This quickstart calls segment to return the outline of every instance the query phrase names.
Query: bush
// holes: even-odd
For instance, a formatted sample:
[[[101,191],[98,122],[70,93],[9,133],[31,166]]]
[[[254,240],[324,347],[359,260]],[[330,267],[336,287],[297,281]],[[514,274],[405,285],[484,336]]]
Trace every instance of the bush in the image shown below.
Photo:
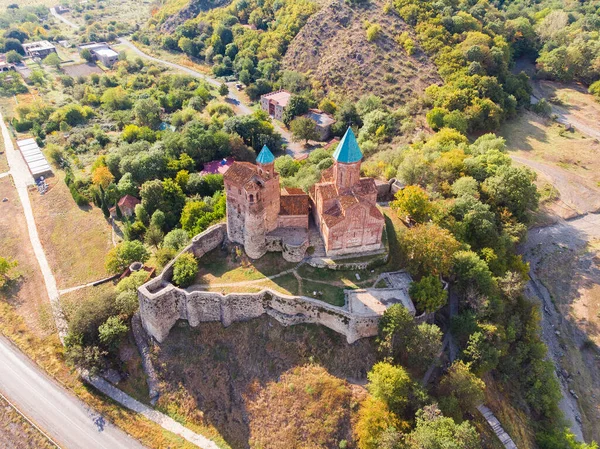
[[[164,238],[162,247],[171,249],[175,251],[179,251],[185,247],[188,243],[190,239],[188,234],[185,230],[181,229],[174,229],[167,234]]]
[[[373,24],[369,25],[366,32],[366,36],[368,41],[371,42],[375,41],[380,35],[381,33],[381,29],[380,25],[376,24]]]
[[[193,283],[198,272],[198,262],[192,253],[184,253],[179,256],[174,265],[173,272],[173,283],[181,287],[187,287]]]
[[[136,240],[126,241],[119,244],[109,251],[105,264],[107,271],[114,274],[122,272],[133,262],[144,262],[149,259],[149,254],[145,246],[140,242]]]
[[[119,316],[110,316],[103,324],[99,326],[99,338],[100,342],[112,350],[116,349],[120,340],[127,333],[128,327]]]

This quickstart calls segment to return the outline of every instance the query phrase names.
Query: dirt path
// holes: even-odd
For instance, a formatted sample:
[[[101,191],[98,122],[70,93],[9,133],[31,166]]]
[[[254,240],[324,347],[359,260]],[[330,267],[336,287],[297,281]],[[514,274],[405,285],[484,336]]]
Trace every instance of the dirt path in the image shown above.
[[[44,279],[45,284],[59,336],[62,342],[67,333],[68,327],[59,300],[59,294],[56,281],[49,264],[39,237],[27,188],[35,183],[21,155],[14,147],[12,140],[1,113],[0,114],[0,125],[4,142],[6,155],[10,167],[10,171],[22,205],[27,224],[29,239],[32,246],[42,274]]]
[[[588,214],[569,221],[560,220],[556,225],[530,230],[527,243],[520,248],[526,261],[530,263],[530,280],[526,289],[526,296],[539,300],[542,306],[541,321],[543,339],[548,347],[548,354],[555,364],[563,395],[560,407],[569,421],[573,432],[579,440],[595,438],[600,427],[600,416],[598,412],[600,393],[600,378],[597,365],[597,355],[581,349],[593,335],[593,323],[584,323],[573,307],[580,302],[580,307],[587,308],[593,305],[583,289],[589,290],[600,283],[600,272],[591,256],[588,261],[584,254],[590,243],[600,238],[600,214]],[[565,266],[556,267],[557,263]]]
[[[558,206],[554,211],[562,218],[566,219],[571,218],[588,213],[593,213],[600,210],[600,189],[592,187],[590,183],[584,178],[578,175],[556,166],[537,161],[511,154],[511,158],[518,163],[528,166],[536,172],[544,176],[560,193],[560,198]]]
[[[570,97],[569,104],[560,105],[555,103],[549,103],[552,108],[552,113],[556,115],[559,123],[566,125],[571,125],[581,132],[595,138],[600,139],[600,123],[597,118],[600,116],[600,104],[596,103],[583,86],[574,83],[566,84],[549,81],[536,81],[532,81],[533,95],[536,99],[546,98],[547,99],[562,95],[566,95]],[[589,97],[589,101],[581,101],[580,98]]]

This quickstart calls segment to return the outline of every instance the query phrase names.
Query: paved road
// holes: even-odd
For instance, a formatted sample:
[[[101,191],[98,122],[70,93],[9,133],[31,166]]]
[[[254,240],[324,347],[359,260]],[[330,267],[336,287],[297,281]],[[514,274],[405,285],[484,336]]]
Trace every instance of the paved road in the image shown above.
[[[140,57],[147,59],[185,73],[194,77],[202,79],[216,87],[220,86],[222,82],[207,75],[187,67],[168,61],[154,57],[142,51],[127,39],[122,37],[117,40]],[[307,149],[299,142],[294,142],[290,132],[273,122],[276,131],[282,135],[283,144],[286,145],[286,153],[294,156],[306,153]],[[243,102],[239,95],[237,94],[233,83],[229,83],[230,90],[228,95],[226,101],[232,105],[237,115],[248,115],[252,113],[253,109]]]
[[[50,7],[50,12],[53,16],[67,25],[75,29],[79,29],[79,26],[71,21],[67,19],[60,14],[57,13],[54,7],[52,7],[51,9]]]
[[[20,411],[40,427],[63,449],[143,449],[144,446],[111,424],[102,422],[102,418],[68,391],[56,383],[4,338],[0,336],[0,390],[12,403],[16,404]]]

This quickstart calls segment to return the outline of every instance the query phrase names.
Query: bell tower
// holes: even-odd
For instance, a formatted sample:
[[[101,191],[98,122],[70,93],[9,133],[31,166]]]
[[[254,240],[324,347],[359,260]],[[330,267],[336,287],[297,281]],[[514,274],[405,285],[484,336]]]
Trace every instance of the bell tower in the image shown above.
[[[334,162],[333,171],[333,176],[336,187],[338,191],[348,189],[355,185],[360,179],[360,168],[363,155],[356,140],[355,136],[351,128],[349,127],[337,147],[333,155]]]

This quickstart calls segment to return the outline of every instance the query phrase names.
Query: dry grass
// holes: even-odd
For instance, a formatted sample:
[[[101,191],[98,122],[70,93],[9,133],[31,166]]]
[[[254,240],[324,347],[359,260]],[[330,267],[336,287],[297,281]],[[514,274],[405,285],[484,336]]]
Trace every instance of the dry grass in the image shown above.
[[[279,380],[270,382],[263,388],[258,382],[250,387],[248,410],[250,423],[250,446],[268,449],[285,449],[296,446],[301,440],[304,447],[340,447],[341,440],[352,441],[352,416],[356,411],[352,391],[348,383],[329,374],[324,368],[314,365],[307,365],[300,367],[296,367],[282,374]]]
[[[0,134],[0,174],[7,172],[9,170],[9,166],[7,160],[5,152],[5,148],[3,138]]]
[[[590,180],[596,186],[600,185],[600,159],[598,155],[600,151],[600,144],[597,140],[575,131],[571,132],[565,131],[564,126],[543,118],[530,112],[525,112],[516,118],[505,123],[498,134],[505,138],[508,150],[522,157],[552,164],[570,171]]]
[[[329,329],[316,325],[300,325],[284,327],[272,318],[264,316],[253,320],[233,324],[225,329],[220,323],[202,323],[195,329],[182,322],[173,328],[169,336],[154,353],[156,367],[162,380],[163,390],[160,402],[163,409],[180,406],[178,410],[187,424],[199,420],[202,424],[212,424],[232,447],[248,447],[252,425],[252,416],[248,422],[248,402],[271,382],[277,382],[283,374],[297,367],[312,363],[321,365],[342,384],[340,379],[351,378],[364,381],[367,372],[375,361],[374,339],[362,339],[351,345],[347,344],[344,337]],[[299,398],[303,391],[290,392],[289,399]],[[285,425],[282,418],[281,427],[286,427],[293,436],[294,424]],[[268,414],[275,420],[280,409],[274,409]],[[268,416],[261,418],[255,415],[259,427],[261,420],[269,420]],[[298,404],[304,403],[308,408],[312,405],[299,400]],[[295,444],[288,447],[299,447]]]
[[[500,386],[489,375],[484,379],[486,384],[485,396],[485,404],[491,409],[502,425],[504,429],[511,437],[518,448],[532,448],[536,447],[534,430],[526,414],[520,410],[512,406],[507,398],[510,397],[509,392],[501,391]]]
[[[64,182],[64,176],[62,172],[49,179],[50,190],[42,196],[35,191],[29,193],[39,234],[50,264],[56,278],[59,288],[67,288],[90,282],[107,276],[104,266],[105,257],[112,246],[111,233],[111,228],[98,208],[78,208]]]
[[[28,422],[5,401],[0,397],[0,447],[7,449],[55,449],[56,446],[48,441],[47,438]]]
[[[53,332],[54,326],[50,310],[50,306],[43,279],[29,239],[26,222],[17,192],[13,185],[10,177],[0,178],[0,198],[8,198],[7,202],[0,202],[0,256],[15,259],[18,263],[18,271],[21,275],[18,281],[7,289],[0,292],[0,299],[11,305],[19,315],[23,317],[29,328],[37,335],[43,337]]]

